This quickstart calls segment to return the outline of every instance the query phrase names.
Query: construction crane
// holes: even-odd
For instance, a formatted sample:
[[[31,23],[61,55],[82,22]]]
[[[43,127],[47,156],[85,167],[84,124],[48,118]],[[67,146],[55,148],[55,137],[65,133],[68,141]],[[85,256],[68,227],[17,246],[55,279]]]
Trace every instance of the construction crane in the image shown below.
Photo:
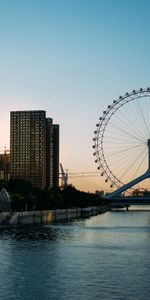
[[[64,188],[66,188],[68,184],[68,173],[64,171],[64,169],[61,163],[60,162],[61,176],[61,186]]]
[[[0,154],[4,154],[8,153],[9,155],[10,151],[10,150],[7,149],[5,145],[4,147],[4,150],[1,150],[0,148]]]
[[[66,188],[68,184],[68,179],[71,178],[73,179],[81,177],[83,178],[86,177],[96,177],[100,174],[99,173],[94,171],[88,172],[82,171],[84,172],[79,171],[81,172],[69,172],[68,174],[68,171],[65,172],[62,164],[60,162],[60,167],[61,173],[60,171],[61,186],[62,188]]]

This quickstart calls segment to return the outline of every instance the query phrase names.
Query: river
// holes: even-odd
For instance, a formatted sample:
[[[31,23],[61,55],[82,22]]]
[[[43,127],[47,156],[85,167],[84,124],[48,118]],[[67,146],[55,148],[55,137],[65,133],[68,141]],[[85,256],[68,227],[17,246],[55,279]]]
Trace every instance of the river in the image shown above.
[[[16,299],[31,300],[29,299],[50,300],[71,300],[94,300],[98,299],[103,300],[146,300],[150,298],[150,211],[128,210],[130,211],[116,211],[110,212],[86,219],[72,222],[33,228],[29,227],[21,229],[3,230],[0,231],[0,299],[5,300]]]

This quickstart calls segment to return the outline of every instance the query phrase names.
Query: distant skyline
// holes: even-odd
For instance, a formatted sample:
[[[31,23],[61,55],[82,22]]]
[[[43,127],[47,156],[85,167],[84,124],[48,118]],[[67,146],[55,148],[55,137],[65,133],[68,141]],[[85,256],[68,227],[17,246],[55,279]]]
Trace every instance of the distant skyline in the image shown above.
[[[12,0],[0,1],[0,33],[1,39],[0,62],[0,97],[1,101],[0,134],[0,150],[3,150],[5,145],[9,149],[9,125],[10,111],[23,110],[45,110],[55,123],[60,124],[60,161],[68,172],[86,172],[97,171],[94,161],[92,146],[92,140],[96,122],[103,111],[113,100],[126,92],[143,87],[150,86],[150,45],[149,36],[150,20],[149,16],[150,6],[150,1],[129,0],[125,1],[113,0],[78,0],[74,1],[66,0],[28,0],[24,1]],[[104,183],[104,179],[97,177],[82,177],[74,179],[70,178],[70,182],[78,188],[85,191],[108,190],[109,186]]]

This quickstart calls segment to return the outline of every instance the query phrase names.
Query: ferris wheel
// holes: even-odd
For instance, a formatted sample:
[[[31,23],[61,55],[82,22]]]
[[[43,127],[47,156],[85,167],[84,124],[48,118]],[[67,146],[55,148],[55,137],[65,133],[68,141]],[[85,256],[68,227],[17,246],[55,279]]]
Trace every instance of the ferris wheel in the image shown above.
[[[126,190],[132,194],[133,188],[137,188],[136,184],[138,184],[138,188],[143,187],[145,183],[142,181],[150,177],[150,87],[142,89],[134,90],[131,92],[127,93],[123,96],[121,96],[104,110],[102,116],[99,117],[99,121],[97,122],[93,140],[94,141],[93,150],[94,148],[95,163],[97,163],[97,168],[100,172],[101,176],[104,176],[105,182],[109,184],[110,188],[120,189],[121,187],[126,186]],[[129,181],[130,182],[135,183],[128,186]],[[139,181],[135,179],[139,177]]]

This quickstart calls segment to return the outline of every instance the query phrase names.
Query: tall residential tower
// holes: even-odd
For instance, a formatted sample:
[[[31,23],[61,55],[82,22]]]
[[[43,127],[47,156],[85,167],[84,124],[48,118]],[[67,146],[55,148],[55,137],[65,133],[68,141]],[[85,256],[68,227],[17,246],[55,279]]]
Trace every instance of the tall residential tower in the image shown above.
[[[54,187],[55,177],[56,176],[58,180],[57,182],[59,185],[59,169],[56,175],[54,174],[55,164],[59,165],[59,140],[55,144],[55,137],[53,128],[59,125],[53,125],[53,120],[50,118],[46,118],[46,111],[41,110],[33,111],[14,111],[10,113],[10,176],[12,179],[19,178],[31,182],[33,186],[39,187],[40,189],[44,189],[45,187],[49,188]],[[55,153],[58,153],[56,157]],[[58,160],[57,162],[54,160]],[[58,144],[55,146],[53,145]]]

